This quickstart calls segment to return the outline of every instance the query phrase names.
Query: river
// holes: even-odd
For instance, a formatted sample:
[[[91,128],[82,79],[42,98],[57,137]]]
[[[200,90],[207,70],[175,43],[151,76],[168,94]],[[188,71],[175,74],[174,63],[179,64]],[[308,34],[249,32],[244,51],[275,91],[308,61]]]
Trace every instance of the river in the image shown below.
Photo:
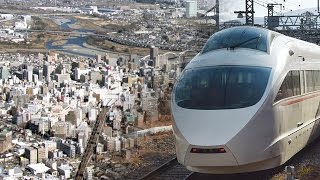
[[[56,40],[51,40],[46,43],[46,49],[51,50],[57,51],[62,53],[67,54],[86,57],[89,58],[95,58],[96,55],[104,55],[107,53],[115,58],[119,57],[119,53],[114,52],[105,50],[95,47],[86,44],[86,37],[82,37],[70,36],[67,40],[63,45],[54,45],[55,41]],[[51,17],[51,18],[55,23],[59,25],[61,29],[65,30],[69,30],[81,32],[94,32],[93,30],[81,28],[78,24],[76,26],[77,20],[72,18],[69,19],[57,17]]]

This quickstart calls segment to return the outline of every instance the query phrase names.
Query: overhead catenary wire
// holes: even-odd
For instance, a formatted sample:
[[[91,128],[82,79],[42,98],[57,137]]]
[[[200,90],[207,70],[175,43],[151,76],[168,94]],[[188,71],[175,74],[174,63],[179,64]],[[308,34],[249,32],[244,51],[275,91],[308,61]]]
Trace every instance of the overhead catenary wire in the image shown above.
[[[253,2],[265,8],[267,8],[268,3],[264,1],[260,0],[256,0]],[[279,11],[275,11],[274,9],[274,13],[281,15],[282,13],[282,8],[280,8],[276,6],[273,6],[279,8],[280,9],[280,13]],[[263,4],[264,2],[265,4],[266,5]]]
[[[285,9],[292,9],[293,7],[297,7],[301,8],[301,5],[297,3],[291,2],[293,1],[279,0],[278,1],[272,0],[268,1],[264,0],[254,0],[264,4],[274,3],[275,4],[282,4],[281,8],[280,6],[275,6],[275,8],[279,9],[281,11]]]
[[[291,10],[291,12],[293,8],[296,9],[297,7],[301,8],[301,5],[297,3],[291,2],[293,1],[286,0],[282,0],[284,4],[283,7],[285,9]]]
[[[254,1],[253,2],[263,7],[267,8],[267,4],[262,4],[266,2],[260,0],[256,0]]]
[[[267,8],[265,5],[261,4],[258,2],[255,1],[253,2],[265,8]]]

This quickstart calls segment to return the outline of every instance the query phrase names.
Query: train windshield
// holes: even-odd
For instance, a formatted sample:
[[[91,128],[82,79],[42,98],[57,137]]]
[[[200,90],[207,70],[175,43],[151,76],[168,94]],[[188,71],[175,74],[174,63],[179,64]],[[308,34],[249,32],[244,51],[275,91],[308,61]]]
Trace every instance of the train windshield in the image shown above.
[[[182,75],[175,88],[175,100],[178,106],[184,108],[191,109],[210,110],[243,108],[251,106],[257,103],[261,98],[265,91],[271,70],[270,68],[260,67],[234,66],[216,66],[214,67],[210,67],[186,70]]]
[[[207,42],[202,50],[201,54],[211,51],[219,49],[228,48],[232,49],[239,48],[248,48],[257,50],[267,52],[267,48],[268,40],[267,31],[263,29],[259,28],[240,27],[236,27],[234,28],[230,28],[216,33],[211,36]]]

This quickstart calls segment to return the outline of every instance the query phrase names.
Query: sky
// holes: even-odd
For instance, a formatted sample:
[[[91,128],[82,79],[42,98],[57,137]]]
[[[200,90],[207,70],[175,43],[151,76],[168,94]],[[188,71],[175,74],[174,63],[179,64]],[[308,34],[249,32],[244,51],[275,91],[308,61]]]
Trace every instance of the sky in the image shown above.
[[[282,12],[287,12],[293,10],[293,11],[301,9],[312,8],[316,8],[318,0],[254,0],[254,4],[255,12],[255,17],[262,17],[267,16],[267,9],[266,7],[268,3],[277,3],[282,4],[283,8]],[[232,12],[235,11],[244,11],[245,9],[245,0],[220,0],[220,10],[222,19],[226,20],[230,19],[234,19],[238,16]],[[275,6],[274,10],[277,12],[280,12],[280,6]]]

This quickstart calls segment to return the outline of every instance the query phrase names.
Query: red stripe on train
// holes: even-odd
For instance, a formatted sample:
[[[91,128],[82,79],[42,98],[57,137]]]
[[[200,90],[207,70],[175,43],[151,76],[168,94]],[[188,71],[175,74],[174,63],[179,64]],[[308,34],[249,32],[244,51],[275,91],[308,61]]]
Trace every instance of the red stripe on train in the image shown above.
[[[313,94],[305,95],[304,97],[297,99],[289,101],[287,101],[281,104],[281,106],[285,106],[294,104],[305,100],[310,99],[315,97],[320,96],[320,93],[317,92],[317,94]]]

